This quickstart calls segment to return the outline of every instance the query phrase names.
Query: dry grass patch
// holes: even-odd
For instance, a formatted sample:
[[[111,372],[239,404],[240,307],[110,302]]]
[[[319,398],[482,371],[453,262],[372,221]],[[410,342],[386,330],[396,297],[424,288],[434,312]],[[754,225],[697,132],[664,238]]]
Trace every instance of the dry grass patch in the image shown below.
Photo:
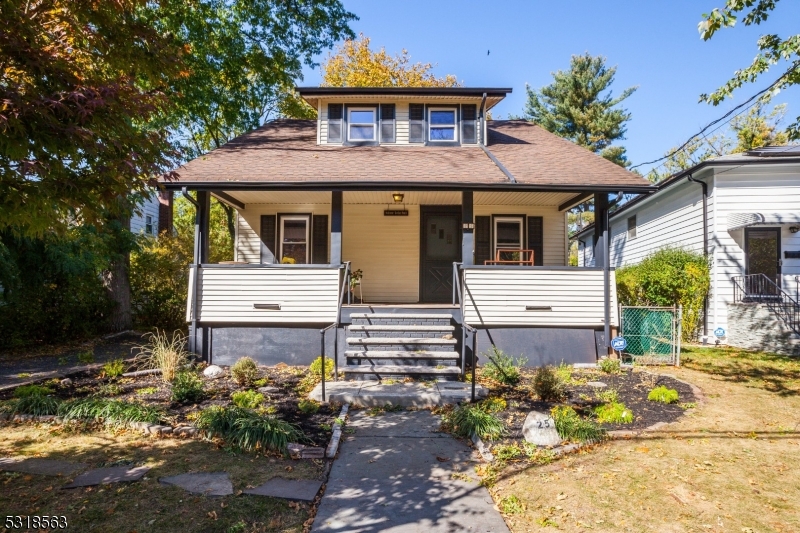
[[[505,517],[512,531],[592,531],[615,532],[711,532],[786,533],[800,531],[797,503],[800,499],[800,471],[795,464],[800,451],[800,359],[731,349],[691,348],[684,353],[684,368],[664,370],[702,388],[707,402],[689,411],[682,420],[635,439],[609,442],[548,465],[500,473],[491,491],[497,503],[515,494],[526,511]]]
[[[152,470],[140,482],[105,485],[83,489],[60,490],[69,480],[56,477],[0,472],[0,507],[8,515],[63,515],[67,517],[70,530],[114,532],[223,532],[302,531],[304,522],[309,519],[310,506],[266,497],[243,495],[240,491],[260,484],[275,476],[298,479],[319,479],[322,473],[321,465],[311,461],[292,461],[277,457],[234,453],[203,441],[151,438],[128,432],[114,434],[106,432],[72,433],[53,432],[47,425],[0,425],[0,456],[21,455],[88,463],[92,467],[113,466],[125,464],[150,466]],[[160,485],[157,478],[189,472],[228,471],[236,494],[226,497],[205,497],[191,494],[177,487]]]

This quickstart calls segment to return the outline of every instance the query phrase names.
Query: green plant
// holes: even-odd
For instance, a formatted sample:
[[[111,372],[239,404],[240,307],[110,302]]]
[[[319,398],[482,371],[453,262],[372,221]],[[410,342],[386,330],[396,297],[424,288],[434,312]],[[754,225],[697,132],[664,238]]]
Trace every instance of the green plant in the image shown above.
[[[77,354],[77,358],[80,363],[86,364],[90,364],[94,362],[94,355],[92,351],[88,350]]]
[[[163,381],[168,382],[174,381],[177,372],[188,362],[189,355],[186,349],[186,336],[180,331],[175,330],[170,338],[165,331],[156,331],[147,335],[148,343],[134,347],[138,351],[134,361],[135,366],[146,369],[160,369]]]
[[[669,389],[662,385],[651,390],[648,394],[648,400],[667,404],[676,403],[679,401],[679,395],[676,389]]]
[[[124,427],[133,422],[146,422],[152,424],[157,423],[163,419],[163,414],[158,408],[137,403],[93,397],[74,400],[60,404],[57,414],[66,421],[79,420],[89,420],[100,422],[111,427]]]
[[[620,402],[612,402],[594,408],[594,412],[597,418],[598,422],[602,423],[619,424],[625,424],[633,422],[633,414],[630,409]]]
[[[477,404],[480,408],[486,412],[491,413],[495,413],[503,411],[507,408],[507,403],[505,399],[496,397],[493,397],[485,399]]]
[[[351,271],[349,275],[349,280],[348,282],[350,290],[353,291],[355,287],[359,285],[361,280],[363,276],[363,271],[360,269],[356,269],[358,270]]]
[[[483,439],[493,440],[500,437],[504,430],[503,422],[496,416],[481,409],[479,407],[465,404],[457,407],[447,415],[447,421],[453,432],[457,435],[467,438],[471,438],[473,434]]]
[[[156,387],[145,387],[138,389],[136,392],[137,395],[150,395],[154,394],[158,392],[158,388]]]
[[[11,415],[20,414],[37,416],[52,415],[56,414],[61,403],[56,397],[38,394],[31,395],[22,397],[9,401],[5,409]]]
[[[264,396],[256,391],[250,390],[244,391],[237,391],[232,394],[232,401],[234,405],[244,408],[255,409],[264,402]]]
[[[258,368],[256,363],[251,357],[243,357],[238,359],[230,369],[232,377],[237,384],[241,386],[250,386],[258,377]]]
[[[123,359],[115,359],[115,360],[105,363],[102,368],[102,372],[106,377],[113,378],[121,376],[125,371],[125,365]]]
[[[113,383],[104,384],[99,387],[95,395],[102,396],[117,396],[123,392],[123,388],[119,384]]]
[[[595,396],[598,401],[605,403],[615,403],[619,401],[619,394],[617,390],[612,388],[600,391],[596,391]]]
[[[621,365],[620,360],[608,358],[600,359],[599,366],[601,371],[607,374],[617,374],[621,373]]]
[[[506,461],[515,459],[522,456],[524,452],[517,443],[513,443],[511,444],[507,444],[497,445],[492,448],[492,453],[499,461]]]
[[[679,404],[679,408],[680,407],[685,410],[687,409],[691,409],[696,408],[697,405],[696,402],[683,402]]]
[[[17,387],[14,391],[13,396],[16,398],[22,398],[32,396],[45,396],[49,395],[53,393],[53,391],[50,387],[33,384],[28,385],[24,385]]]
[[[587,442],[599,440],[605,437],[605,431],[597,425],[594,421],[582,418],[578,414],[571,406],[556,406],[551,411],[555,424],[557,432],[562,439],[583,442]]]
[[[252,384],[257,387],[262,387],[267,386],[268,382],[270,381],[266,378],[262,378],[255,380]]]
[[[481,354],[487,357],[488,361],[483,368],[483,375],[488,378],[507,385],[516,385],[521,379],[521,374],[519,368],[527,362],[527,358],[521,357],[515,359],[493,345],[490,350]]]
[[[314,400],[308,399],[303,399],[298,402],[298,409],[305,414],[315,414],[320,408],[320,404]]]
[[[548,365],[536,369],[533,379],[533,390],[543,402],[556,402],[561,401],[567,396],[566,384],[561,378],[557,371],[552,366]]]
[[[204,398],[205,394],[203,382],[194,372],[188,371],[181,371],[176,374],[172,387],[171,398],[173,402],[182,403],[196,403],[200,401]]]
[[[309,366],[309,372],[316,377],[321,379],[322,373],[322,356],[315,359]],[[334,370],[334,365],[333,361],[329,358],[325,358],[325,371],[326,379],[332,379]]]
[[[263,416],[251,410],[234,406],[228,407],[213,406],[204,410],[198,415],[196,425],[204,434],[208,438],[218,437],[246,451],[251,451],[261,449],[284,452],[289,443],[301,439],[303,435],[297,427],[283,420],[270,416]]]
[[[57,362],[59,366],[63,366],[68,364],[68,359],[66,356],[62,356],[58,358]]]
[[[499,503],[498,502],[498,507],[502,513],[508,515],[513,514],[517,514],[521,513],[525,511],[525,506],[521,500],[517,496],[513,495],[509,495],[501,499]]]

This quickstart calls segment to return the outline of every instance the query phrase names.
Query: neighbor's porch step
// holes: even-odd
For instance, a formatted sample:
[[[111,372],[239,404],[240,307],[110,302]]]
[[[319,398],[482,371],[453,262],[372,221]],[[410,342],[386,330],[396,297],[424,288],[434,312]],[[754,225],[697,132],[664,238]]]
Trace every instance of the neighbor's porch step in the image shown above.
[[[348,365],[343,368],[346,373],[370,374],[429,374],[452,375],[458,375],[461,371],[459,367],[455,366],[440,368],[421,366],[405,366],[383,365]]]
[[[424,320],[447,319],[453,319],[452,315],[448,314],[424,314],[382,313],[352,313],[349,318],[364,319],[415,319]]]
[[[417,325],[408,324],[404,325],[348,325],[348,331],[363,331],[368,332],[391,331],[403,331],[426,332],[447,332],[451,333],[455,331],[454,326],[422,325]]]
[[[361,351],[349,350],[345,352],[345,357],[352,358],[363,358],[367,359],[371,358],[382,359],[394,358],[405,359],[459,359],[460,355],[454,351],[426,351],[422,350],[418,351],[393,351],[389,350],[383,351]]]
[[[397,338],[387,337],[383,338],[379,337],[366,338],[352,337],[346,339],[347,344],[358,345],[386,345],[391,344],[414,345],[454,345],[458,342],[454,339],[430,338]]]

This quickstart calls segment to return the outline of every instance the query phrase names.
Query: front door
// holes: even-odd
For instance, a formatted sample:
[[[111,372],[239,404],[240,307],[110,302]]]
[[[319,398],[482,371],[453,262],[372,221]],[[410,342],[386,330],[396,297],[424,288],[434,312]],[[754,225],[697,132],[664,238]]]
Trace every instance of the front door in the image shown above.
[[[453,262],[461,262],[461,215],[460,206],[421,206],[421,242],[420,265],[420,303],[443,303],[452,301],[453,279],[452,281]]]
[[[762,274],[780,287],[781,268],[780,261],[780,228],[745,228],[746,271],[747,275]],[[777,292],[770,283],[759,283],[757,277],[753,282],[754,286],[750,289],[751,294],[756,293],[761,296],[775,296]]]

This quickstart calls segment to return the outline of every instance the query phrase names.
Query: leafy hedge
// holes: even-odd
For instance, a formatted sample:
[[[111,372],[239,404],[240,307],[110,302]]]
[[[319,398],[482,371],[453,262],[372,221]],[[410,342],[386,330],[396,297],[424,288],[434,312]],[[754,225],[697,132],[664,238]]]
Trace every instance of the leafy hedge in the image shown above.
[[[683,340],[689,341],[695,338],[702,319],[703,303],[709,291],[710,283],[710,274],[709,261],[703,254],[680,248],[667,247],[652,253],[639,263],[617,269],[616,274],[618,297],[621,305],[642,306],[683,306]]]

